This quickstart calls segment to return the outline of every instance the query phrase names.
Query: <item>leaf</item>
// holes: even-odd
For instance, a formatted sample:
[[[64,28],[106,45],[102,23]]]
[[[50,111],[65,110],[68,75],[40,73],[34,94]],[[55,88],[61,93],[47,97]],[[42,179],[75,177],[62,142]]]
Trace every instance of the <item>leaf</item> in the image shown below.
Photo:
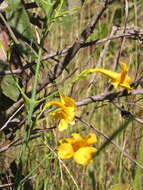
[[[13,75],[5,75],[1,82],[1,86],[2,92],[5,96],[9,97],[11,100],[16,101],[17,101],[18,97],[19,97],[20,93],[16,85],[15,81],[12,76]]]
[[[21,0],[7,0],[9,5],[9,8],[13,10],[11,11],[15,11],[17,8],[17,7],[21,2]]]
[[[36,46],[34,43],[33,31],[31,25],[29,17],[27,12],[21,3],[21,0],[9,0],[9,6],[7,10],[6,11],[6,15],[8,22],[10,25],[16,37],[20,42],[19,46],[18,47],[19,52],[22,51],[29,55],[30,53],[32,56],[32,49],[26,44],[30,44],[31,48],[35,48]]]
[[[47,18],[50,18],[52,14],[53,10],[53,6],[55,2],[53,2],[50,0],[35,0],[38,5],[43,11]]]
[[[35,0],[38,5],[43,11],[45,15],[47,18],[47,19],[51,18],[54,12],[54,10],[56,10],[58,6],[61,2],[61,0],[51,1],[53,0]]]
[[[31,27],[29,18],[27,13],[24,8],[17,8],[14,12],[12,8],[8,14],[7,12],[7,18],[9,21],[9,22],[15,33],[18,37],[24,40],[27,39],[29,39],[29,41],[33,39],[33,32]]]

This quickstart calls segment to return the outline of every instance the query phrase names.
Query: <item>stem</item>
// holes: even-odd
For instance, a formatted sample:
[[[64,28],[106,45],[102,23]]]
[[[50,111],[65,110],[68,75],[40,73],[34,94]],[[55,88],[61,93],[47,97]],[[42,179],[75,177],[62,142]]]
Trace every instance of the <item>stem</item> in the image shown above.
[[[38,82],[39,74],[40,70],[40,66],[42,53],[42,48],[40,48],[38,54],[38,56],[36,68],[35,78],[33,86],[32,94],[29,105],[29,109],[27,122],[25,136],[24,136],[22,148],[20,154],[18,166],[17,172],[15,180],[16,184],[16,188],[14,189],[20,190],[24,189],[23,188],[22,184],[20,182],[22,179],[21,174],[22,176],[22,173],[23,165],[26,159],[25,152],[26,154],[26,149],[28,148],[28,144],[31,132],[33,128],[35,123],[32,119],[32,115],[36,104],[35,101],[36,103],[36,93]]]

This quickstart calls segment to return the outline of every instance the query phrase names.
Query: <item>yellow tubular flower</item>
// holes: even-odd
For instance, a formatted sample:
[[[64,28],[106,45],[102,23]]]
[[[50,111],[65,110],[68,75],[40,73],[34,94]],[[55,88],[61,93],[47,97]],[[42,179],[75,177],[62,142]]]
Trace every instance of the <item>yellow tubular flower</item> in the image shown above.
[[[44,111],[45,110],[49,107],[53,105],[57,107],[58,109],[55,110],[50,113],[53,117],[56,120],[60,120],[58,127],[59,131],[62,131],[68,128],[68,124],[71,123],[69,124],[74,124],[75,118],[75,114],[76,106],[75,102],[72,98],[62,95],[60,95],[61,102],[55,101],[47,102],[44,107]]]
[[[127,89],[128,91],[128,93],[130,93],[132,89],[130,85],[131,79],[129,76],[127,76],[128,69],[126,64],[123,62],[121,62],[122,69],[121,73],[119,73],[105,69],[98,68],[96,69],[90,69],[83,71],[80,75],[81,79],[83,74],[83,78],[89,74],[95,72],[99,72],[107,77],[111,79],[111,83],[113,84],[114,88],[118,88],[116,87],[120,86]]]
[[[93,147],[89,146],[97,142],[97,139],[95,134],[94,133],[90,133],[87,137],[83,138],[77,133],[73,133],[72,136],[72,138],[65,138],[59,141],[60,143],[59,147],[58,148],[58,156],[62,159],[68,159],[73,157],[76,163],[77,162],[79,164],[84,166],[85,165],[89,164],[89,162],[91,162],[93,157],[97,151],[97,149]]]

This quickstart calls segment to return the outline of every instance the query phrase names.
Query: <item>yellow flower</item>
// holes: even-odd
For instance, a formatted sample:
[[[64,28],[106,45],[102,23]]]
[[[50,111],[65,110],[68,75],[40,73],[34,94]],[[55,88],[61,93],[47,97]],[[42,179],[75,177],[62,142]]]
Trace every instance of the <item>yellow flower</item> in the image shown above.
[[[120,86],[127,89],[129,93],[130,93],[130,92],[132,89],[130,85],[131,79],[127,74],[128,70],[127,65],[125,63],[121,62],[122,69],[121,73],[119,73],[105,69],[98,68],[96,69],[88,69],[84,71],[80,74],[80,78],[84,78],[85,77],[89,74],[95,72],[99,72],[104,75],[110,78],[111,80],[112,85],[113,83],[114,88],[118,88],[116,87]]]
[[[65,138],[61,140],[60,139],[60,144],[58,148],[58,156],[62,159],[69,159],[73,157],[76,162],[81,165],[87,165],[92,159],[94,155],[97,151],[97,149],[93,147],[89,146],[97,142],[97,139],[95,134],[94,133],[90,133],[87,137],[83,138],[77,133],[73,133],[72,136],[72,138]]]
[[[68,128],[68,125],[69,123],[73,125],[75,121],[75,113],[76,107],[75,102],[72,98],[62,95],[60,95],[60,98],[61,102],[56,101],[52,101],[45,104],[44,109],[44,110],[48,108],[49,106],[53,105],[57,107],[58,108],[50,113],[53,117],[56,120],[60,120],[58,127],[59,131],[62,131]]]

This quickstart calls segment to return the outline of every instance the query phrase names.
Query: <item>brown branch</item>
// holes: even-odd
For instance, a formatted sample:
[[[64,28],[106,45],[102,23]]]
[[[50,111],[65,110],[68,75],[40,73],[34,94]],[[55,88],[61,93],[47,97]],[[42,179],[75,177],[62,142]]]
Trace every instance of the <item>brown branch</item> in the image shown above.
[[[82,45],[81,43],[81,48],[85,48],[93,45],[98,45],[106,42],[111,40],[115,40],[116,39],[125,37],[126,38],[132,37],[134,39],[139,39],[142,35],[143,37],[143,31],[140,31],[138,34],[136,31],[132,32],[127,31],[129,32],[127,33],[123,33],[110,36],[108,36],[104,38],[97,40],[92,41],[83,43]],[[21,69],[12,70],[12,73],[10,70],[2,71],[1,70],[0,75],[4,75],[17,74],[21,74],[23,71],[36,64],[35,62],[31,62],[33,63],[29,63],[26,65]],[[65,48],[61,50],[42,56],[41,61],[44,61],[48,59],[53,58],[57,56],[61,55],[68,52],[71,47],[72,46]],[[139,29],[138,30],[139,32]]]
[[[117,98],[122,97],[134,95],[138,95],[143,94],[143,90],[142,89],[140,90],[132,90],[132,91],[129,95],[128,92],[126,90],[113,93],[104,93],[93,96],[88,97],[83,99],[76,102],[77,107],[83,106],[93,103],[103,101],[112,101]],[[19,104],[22,107],[23,107],[22,101],[20,101],[16,103],[17,105],[14,105],[14,107],[10,107],[14,109],[12,110],[13,109],[9,109],[7,114],[11,115],[9,114],[14,111],[16,107],[17,106],[17,109],[19,108],[20,109],[18,106]],[[15,112],[9,119],[2,127],[1,131],[7,128],[7,124],[12,120],[10,119],[13,119],[15,115]],[[135,120],[141,123],[142,125],[143,123],[143,121],[141,119],[137,118],[135,118]]]
[[[113,93],[109,93],[108,91],[108,93],[104,93],[93,96],[91,96],[87,98],[85,98],[76,102],[77,107],[78,106],[82,106],[95,102],[103,101],[106,100],[111,101],[117,98],[127,96],[134,95],[143,94],[143,90],[142,89],[140,90],[132,90],[132,91],[129,95],[128,92],[126,90]]]
[[[80,45],[82,46],[79,48],[85,48],[89,46],[96,45],[103,43],[107,41],[116,39],[124,37],[132,37],[137,36],[135,37],[139,36],[135,33],[125,33],[123,34],[119,34],[108,37],[103,38],[98,40],[96,40],[89,42],[81,43]],[[42,61],[46,60],[50,58],[52,58],[56,56],[58,56],[62,54],[67,53],[72,46],[70,46],[68,47],[63,49],[56,52],[55,52],[42,56],[42,60],[41,58]],[[141,35],[142,37],[143,33],[140,33],[140,37]]]
[[[1,153],[9,149],[13,146],[15,145],[15,143],[19,142],[20,138],[18,138],[16,139],[9,144],[5,146],[0,149],[0,153]]]
[[[133,39],[140,39],[143,35],[143,30],[139,27],[134,27],[136,26],[131,27],[127,26],[129,27],[126,27],[126,32],[125,34],[124,29],[123,27],[119,27],[117,30],[117,34],[116,35],[108,36],[104,38],[96,40],[89,42],[85,42],[81,43],[81,48],[83,48],[94,45],[97,45],[101,43],[105,43],[107,41],[116,39],[126,37],[126,38],[129,37],[133,37]],[[72,46],[70,46],[68,47],[63,49],[56,52],[55,52],[42,56],[42,59],[41,60],[43,61],[54,57],[68,52],[71,47],[72,49]]]
[[[114,99],[120,97],[129,95],[127,96],[131,95],[129,94],[125,91],[119,91],[121,92],[113,93],[104,93],[89,97],[82,100],[77,101],[76,104],[78,106],[83,106],[94,102],[106,100],[110,100],[110,101]],[[24,104],[23,99],[21,99],[12,106],[6,111],[7,118],[9,118],[8,121],[9,121],[15,117],[13,117],[15,114],[16,110],[20,109],[21,106],[22,108]],[[8,122],[7,122],[3,125],[2,129],[4,128],[5,130],[5,125],[6,127]],[[140,94],[140,90],[138,93]]]

